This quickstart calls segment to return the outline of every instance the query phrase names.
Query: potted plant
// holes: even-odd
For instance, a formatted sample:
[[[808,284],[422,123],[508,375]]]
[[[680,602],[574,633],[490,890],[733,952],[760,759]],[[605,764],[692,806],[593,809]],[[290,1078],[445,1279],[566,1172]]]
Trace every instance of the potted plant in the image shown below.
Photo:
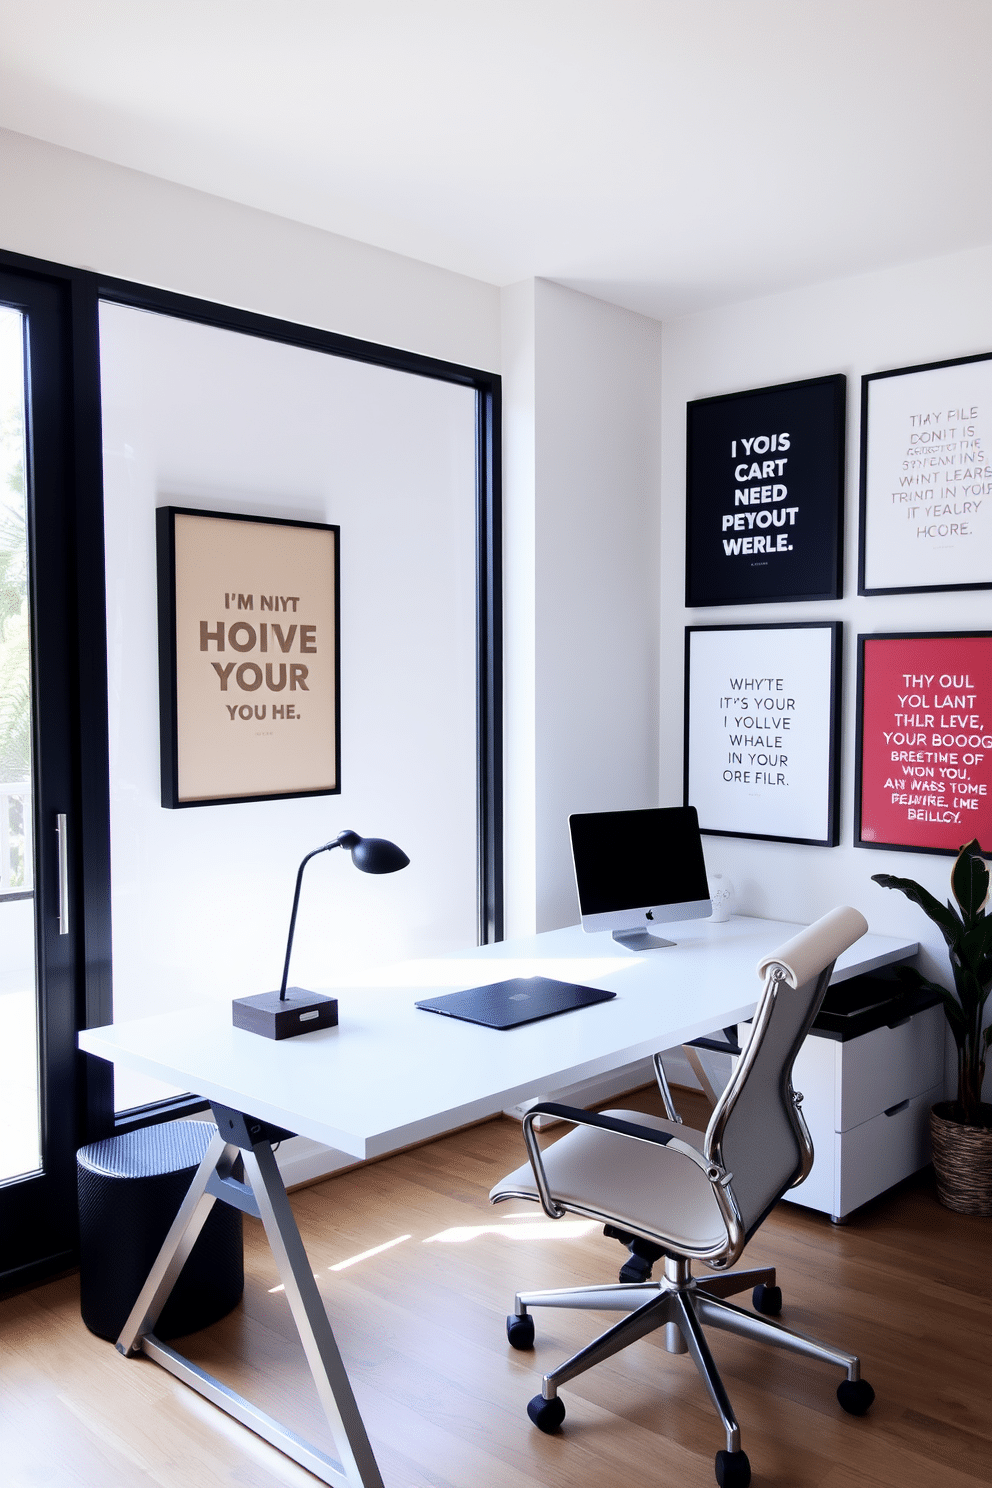
[[[951,888],[957,907],[949,900],[945,906],[915,881],[886,874],[873,875],[873,881],[887,888],[897,889],[918,905],[937,926],[946,942],[954,981],[953,992],[929,980],[913,967],[897,969],[903,979],[940,996],[957,1049],[958,1083],[956,1100],[937,1103],[931,1110],[931,1132],[939,1202],[962,1213],[992,1215],[992,1104],[981,1101],[987,1051],[992,1043],[992,1025],[982,1030],[983,1014],[992,986],[992,916],[985,913],[989,894],[989,871],[976,838],[960,849],[951,873]]]

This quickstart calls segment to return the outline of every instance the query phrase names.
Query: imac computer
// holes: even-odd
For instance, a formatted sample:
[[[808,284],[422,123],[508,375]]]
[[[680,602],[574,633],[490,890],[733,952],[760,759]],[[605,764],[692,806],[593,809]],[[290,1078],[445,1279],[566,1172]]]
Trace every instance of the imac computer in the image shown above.
[[[612,930],[613,939],[634,952],[670,946],[676,943],[648,933],[652,926],[707,917],[712,909],[696,811],[692,806],[578,814],[569,816],[573,860],[583,929],[589,933]]]

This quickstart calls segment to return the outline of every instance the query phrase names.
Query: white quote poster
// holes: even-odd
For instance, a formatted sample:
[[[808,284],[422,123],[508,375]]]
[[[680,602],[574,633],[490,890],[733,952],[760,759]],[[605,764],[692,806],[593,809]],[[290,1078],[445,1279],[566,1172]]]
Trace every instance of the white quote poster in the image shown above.
[[[696,808],[703,831],[829,845],[837,843],[835,775],[836,755],[836,714],[840,629],[834,621],[818,624],[687,628],[687,709],[686,802]]]
[[[992,359],[983,358],[924,370],[867,379],[865,475],[862,542],[862,592],[992,585]]]

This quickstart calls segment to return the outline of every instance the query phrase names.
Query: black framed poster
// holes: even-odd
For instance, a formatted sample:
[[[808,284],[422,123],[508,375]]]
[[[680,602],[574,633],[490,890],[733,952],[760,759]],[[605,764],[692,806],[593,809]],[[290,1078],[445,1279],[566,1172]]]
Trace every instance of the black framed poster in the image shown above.
[[[340,792],[339,653],[339,528],[334,525],[170,507],[157,509],[161,766],[162,806],[173,808]]]
[[[807,622],[763,625],[696,626],[686,627],[684,802],[695,806],[702,832],[834,847],[839,840],[838,775],[842,628],[840,622]]]
[[[992,855],[992,631],[861,635],[859,641],[855,846],[955,855],[963,844],[977,837],[987,855]]]
[[[861,595],[991,588],[992,579],[992,353],[866,375],[862,380],[859,591]]]
[[[842,591],[842,558],[846,377],[837,375],[693,401],[687,404],[686,603],[687,607],[840,598]]]

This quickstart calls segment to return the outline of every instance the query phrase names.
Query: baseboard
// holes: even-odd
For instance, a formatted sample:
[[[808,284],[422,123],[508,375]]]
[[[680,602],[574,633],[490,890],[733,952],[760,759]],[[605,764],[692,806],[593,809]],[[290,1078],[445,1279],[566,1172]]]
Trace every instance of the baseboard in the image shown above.
[[[312,1183],[342,1170],[359,1165],[361,1160],[340,1151],[326,1147],[308,1138],[296,1136],[281,1141],[275,1154],[281,1177],[287,1189]]]
[[[0,1274],[0,1298],[45,1283],[63,1274],[76,1270],[79,1262],[78,1252],[73,1250],[59,1253],[4,1272]]]
[[[643,1059],[567,1088],[543,1093],[542,1097],[585,1108],[598,1106],[655,1081],[652,1059]],[[665,1072],[670,1085],[676,1085],[699,1092],[701,1087],[686,1056],[680,1047],[664,1053]],[[700,1050],[701,1061],[715,1089],[722,1089],[730,1078],[732,1062],[730,1056]],[[520,1121],[531,1101],[505,1109],[504,1114]],[[553,1118],[538,1118],[535,1125],[539,1131],[557,1124]]]

